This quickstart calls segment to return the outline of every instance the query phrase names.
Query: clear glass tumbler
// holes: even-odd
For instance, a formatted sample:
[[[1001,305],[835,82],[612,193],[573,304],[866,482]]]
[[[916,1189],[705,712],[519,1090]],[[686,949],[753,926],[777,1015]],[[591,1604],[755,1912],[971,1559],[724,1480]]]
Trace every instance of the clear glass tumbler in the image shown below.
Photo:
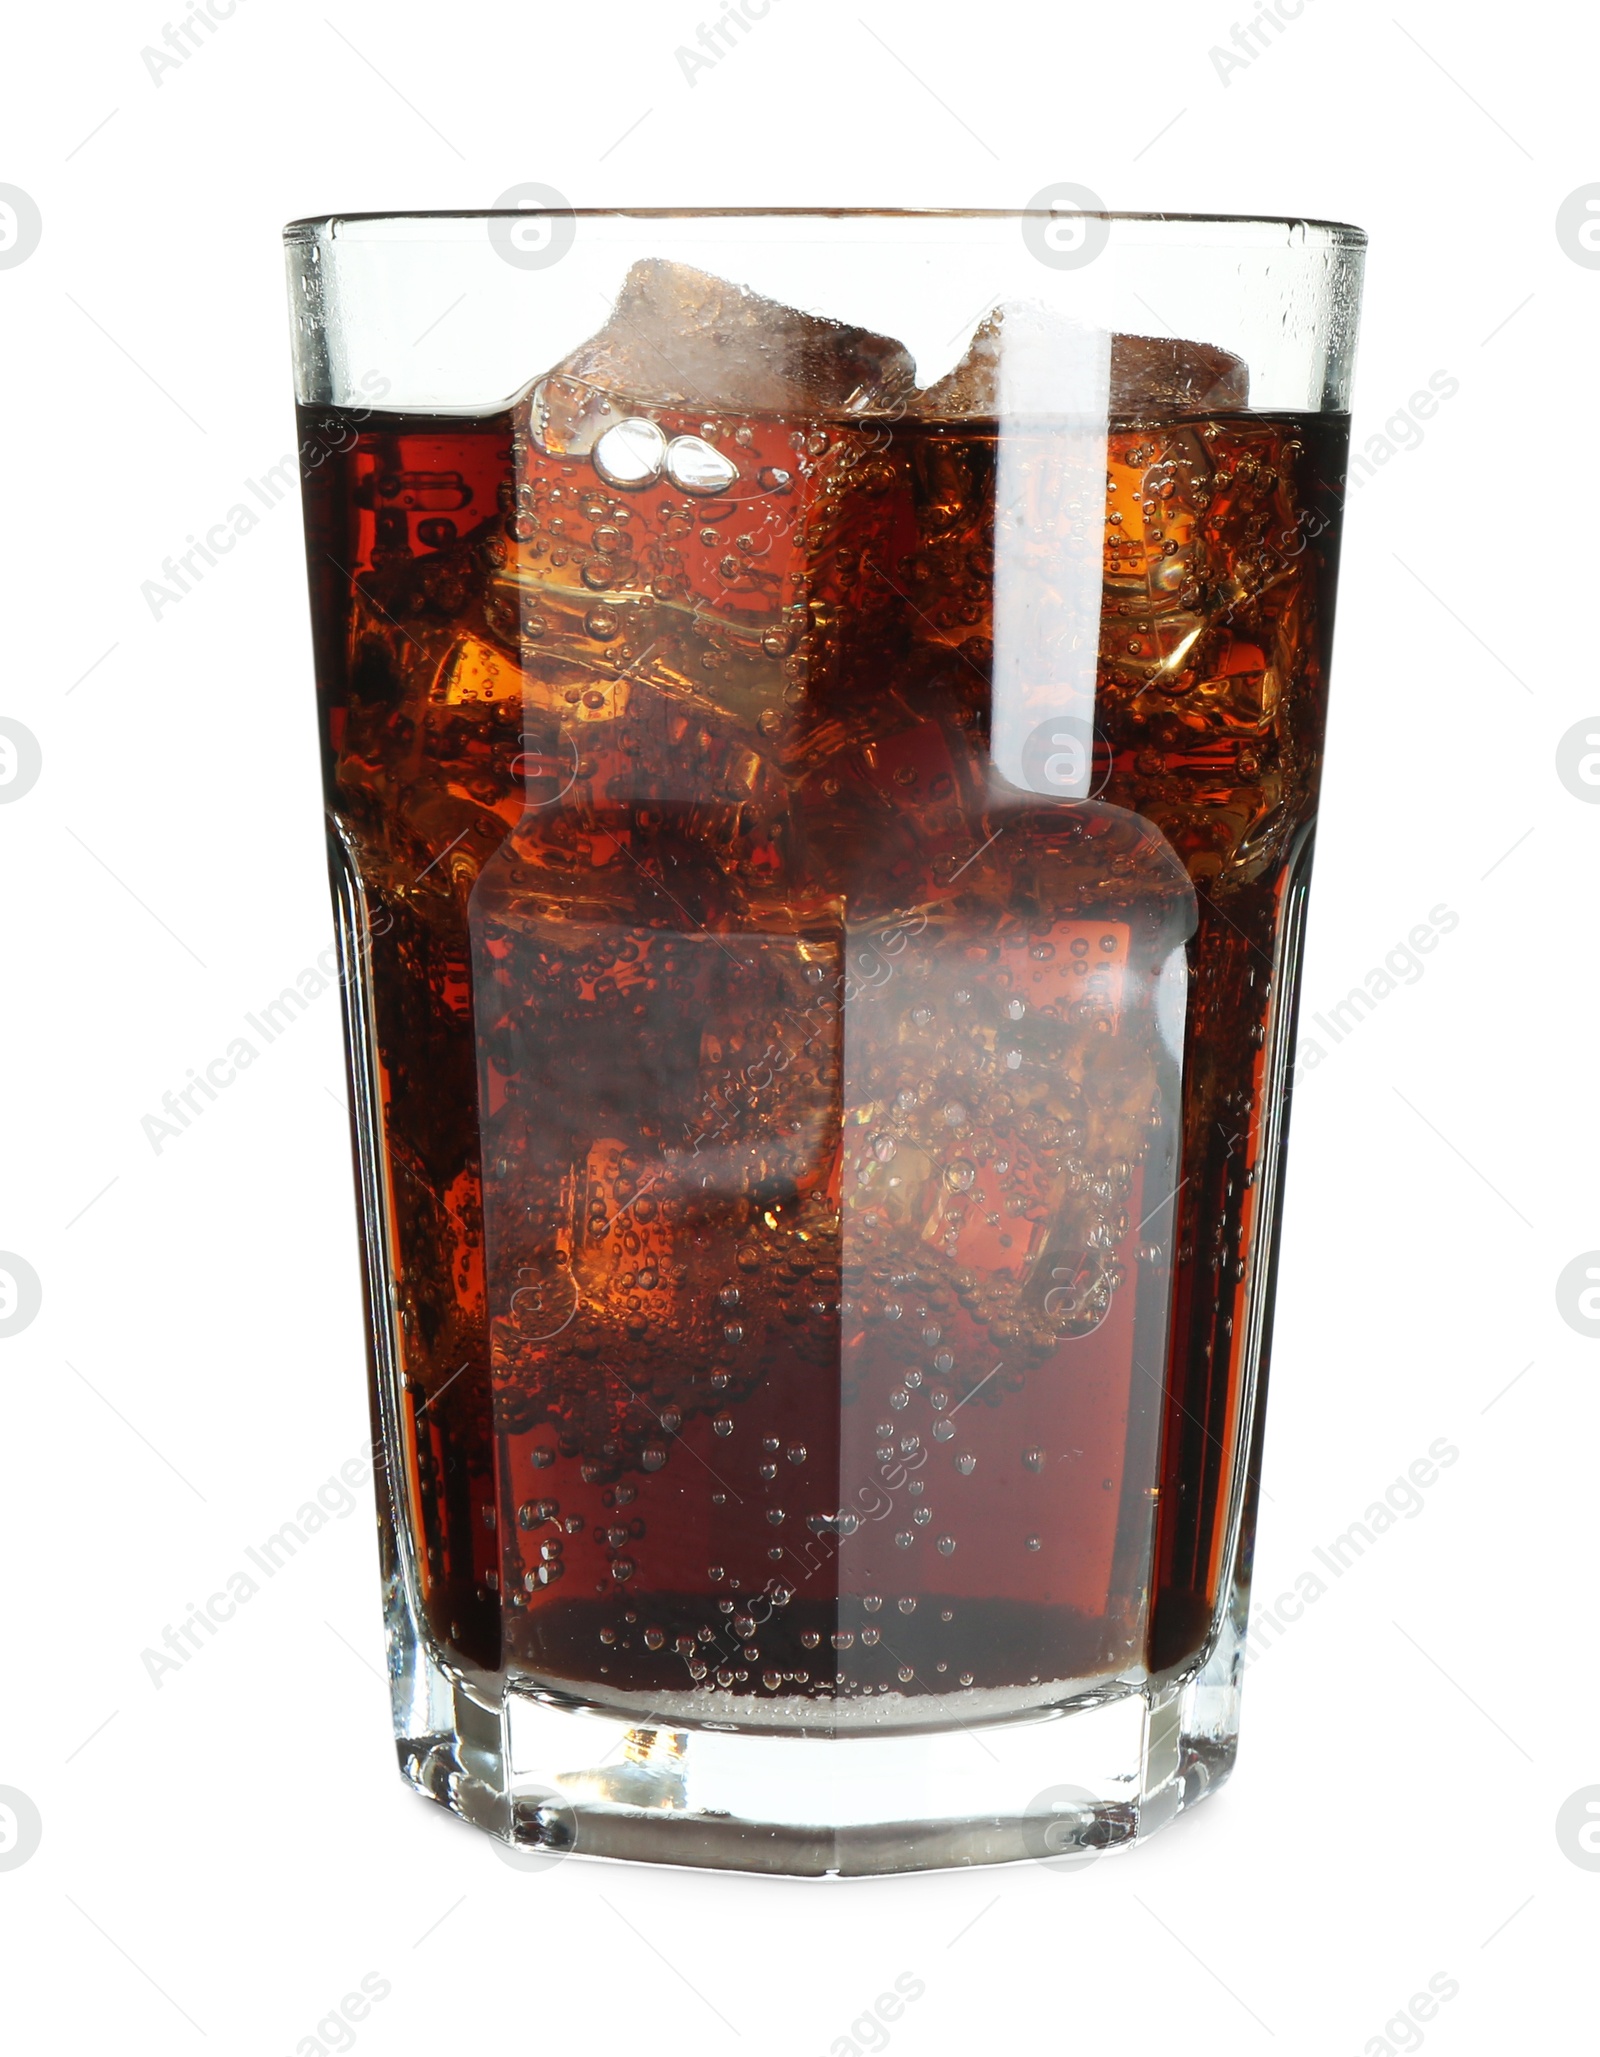
[[[310,219],[287,230],[322,745],[344,978],[397,1744],[413,1785],[514,1846],[803,1875],[1077,1858],[1152,1831],[1227,1776],[1235,1749],[1302,921],[1316,811],[1363,236],[1336,224],[1056,212],[571,212],[543,193],[529,212]]]

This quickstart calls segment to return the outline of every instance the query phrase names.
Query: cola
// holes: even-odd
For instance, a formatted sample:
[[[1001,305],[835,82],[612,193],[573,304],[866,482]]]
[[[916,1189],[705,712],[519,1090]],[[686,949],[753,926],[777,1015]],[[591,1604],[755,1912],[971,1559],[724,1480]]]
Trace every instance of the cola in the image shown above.
[[[473,415],[305,413],[307,538],[333,869],[344,925],[374,1320],[393,1339],[401,1499],[423,1615],[445,1660],[651,1717],[827,1732],[994,1716],[1192,1665],[1212,1626],[1251,1452],[1245,1390],[1265,1373],[1298,935],[1319,782],[1346,418],[1251,411],[1246,366],[1203,343],[1043,336],[1051,364],[1080,349],[1101,417],[1030,403],[1026,308],[991,317],[956,370],[924,389],[900,346],[673,266],[636,266],[608,326],[504,405]]]

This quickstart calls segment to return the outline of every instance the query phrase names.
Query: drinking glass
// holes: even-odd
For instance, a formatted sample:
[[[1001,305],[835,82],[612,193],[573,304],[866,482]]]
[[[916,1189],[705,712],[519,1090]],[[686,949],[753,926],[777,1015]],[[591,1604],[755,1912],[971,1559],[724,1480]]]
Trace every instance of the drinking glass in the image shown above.
[[[518,211],[308,219],[287,230],[320,730],[343,976],[396,1741],[410,1783],[513,1847],[798,1874],[887,1872],[1028,1858],[1067,1865],[1154,1830],[1227,1777],[1235,1755],[1302,931],[1318,791],[1363,235],[1335,224],[1074,211],[573,211],[544,191]]]

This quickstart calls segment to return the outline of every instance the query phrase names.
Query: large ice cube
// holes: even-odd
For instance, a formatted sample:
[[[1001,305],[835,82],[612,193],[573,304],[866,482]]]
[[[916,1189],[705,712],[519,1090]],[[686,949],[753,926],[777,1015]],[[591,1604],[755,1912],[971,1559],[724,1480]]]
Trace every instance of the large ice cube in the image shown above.
[[[1048,407],[1048,390],[1034,377],[1018,380],[1014,368],[1033,359],[1047,363],[1054,350],[1080,330],[1069,318],[1038,302],[1010,302],[995,308],[976,329],[966,355],[946,376],[917,395],[912,412],[952,420],[1022,411],[1038,388],[1043,405]],[[1248,401],[1248,368],[1236,355],[1214,346],[1185,339],[1116,334],[1111,337],[1109,411],[1114,417],[1158,413],[1204,413],[1242,408]]]
[[[723,410],[869,412],[891,405],[914,386],[915,364],[901,343],[866,330],[786,306],[727,280],[664,259],[639,261],[627,274],[608,323],[555,368],[558,374],[608,392],[643,398],[660,407],[706,407]]]
[[[909,527],[878,415],[912,390],[914,363],[898,342],[769,301],[743,287],[682,266],[653,260],[633,267],[606,326],[533,384],[515,409],[512,547],[496,591],[521,617],[529,698],[556,710],[561,747],[584,764],[569,806],[606,812],[621,803],[722,810],[722,827],[700,822],[727,863],[778,881],[779,851],[760,799],[779,765],[792,765],[809,709],[825,684],[879,651],[898,601],[899,565]]]

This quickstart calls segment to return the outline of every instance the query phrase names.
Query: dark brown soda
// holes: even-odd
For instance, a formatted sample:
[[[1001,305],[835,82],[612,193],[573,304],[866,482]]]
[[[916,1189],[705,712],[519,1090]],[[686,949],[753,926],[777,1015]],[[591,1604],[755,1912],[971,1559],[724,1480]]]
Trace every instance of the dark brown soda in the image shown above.
[[[877,1698],[997,1693],[1190,1662],[1211,1624],[1242,1471],[1240,1384],[1265,1353],[1281,1130],[1270,1066],[1286,1062],[1297,922],[1316,810],[1345,419],[1252,414],[1112,423],[1091,796],[1068,802],[1021,793],[992,767],[996,424],[652,415],[666,437],[698,436],[726,454],[738,484],[712,493],[609,483],[589,454],[542,444],[528,398],[485,417],[305,414],[308,547],[334,866],[363,910],[387,1257],[369,1262],[369,1292],[397,1338],[405,1410],[402,1491],[430,1630],[447,1651],[589,1695],[754,1720]]]

